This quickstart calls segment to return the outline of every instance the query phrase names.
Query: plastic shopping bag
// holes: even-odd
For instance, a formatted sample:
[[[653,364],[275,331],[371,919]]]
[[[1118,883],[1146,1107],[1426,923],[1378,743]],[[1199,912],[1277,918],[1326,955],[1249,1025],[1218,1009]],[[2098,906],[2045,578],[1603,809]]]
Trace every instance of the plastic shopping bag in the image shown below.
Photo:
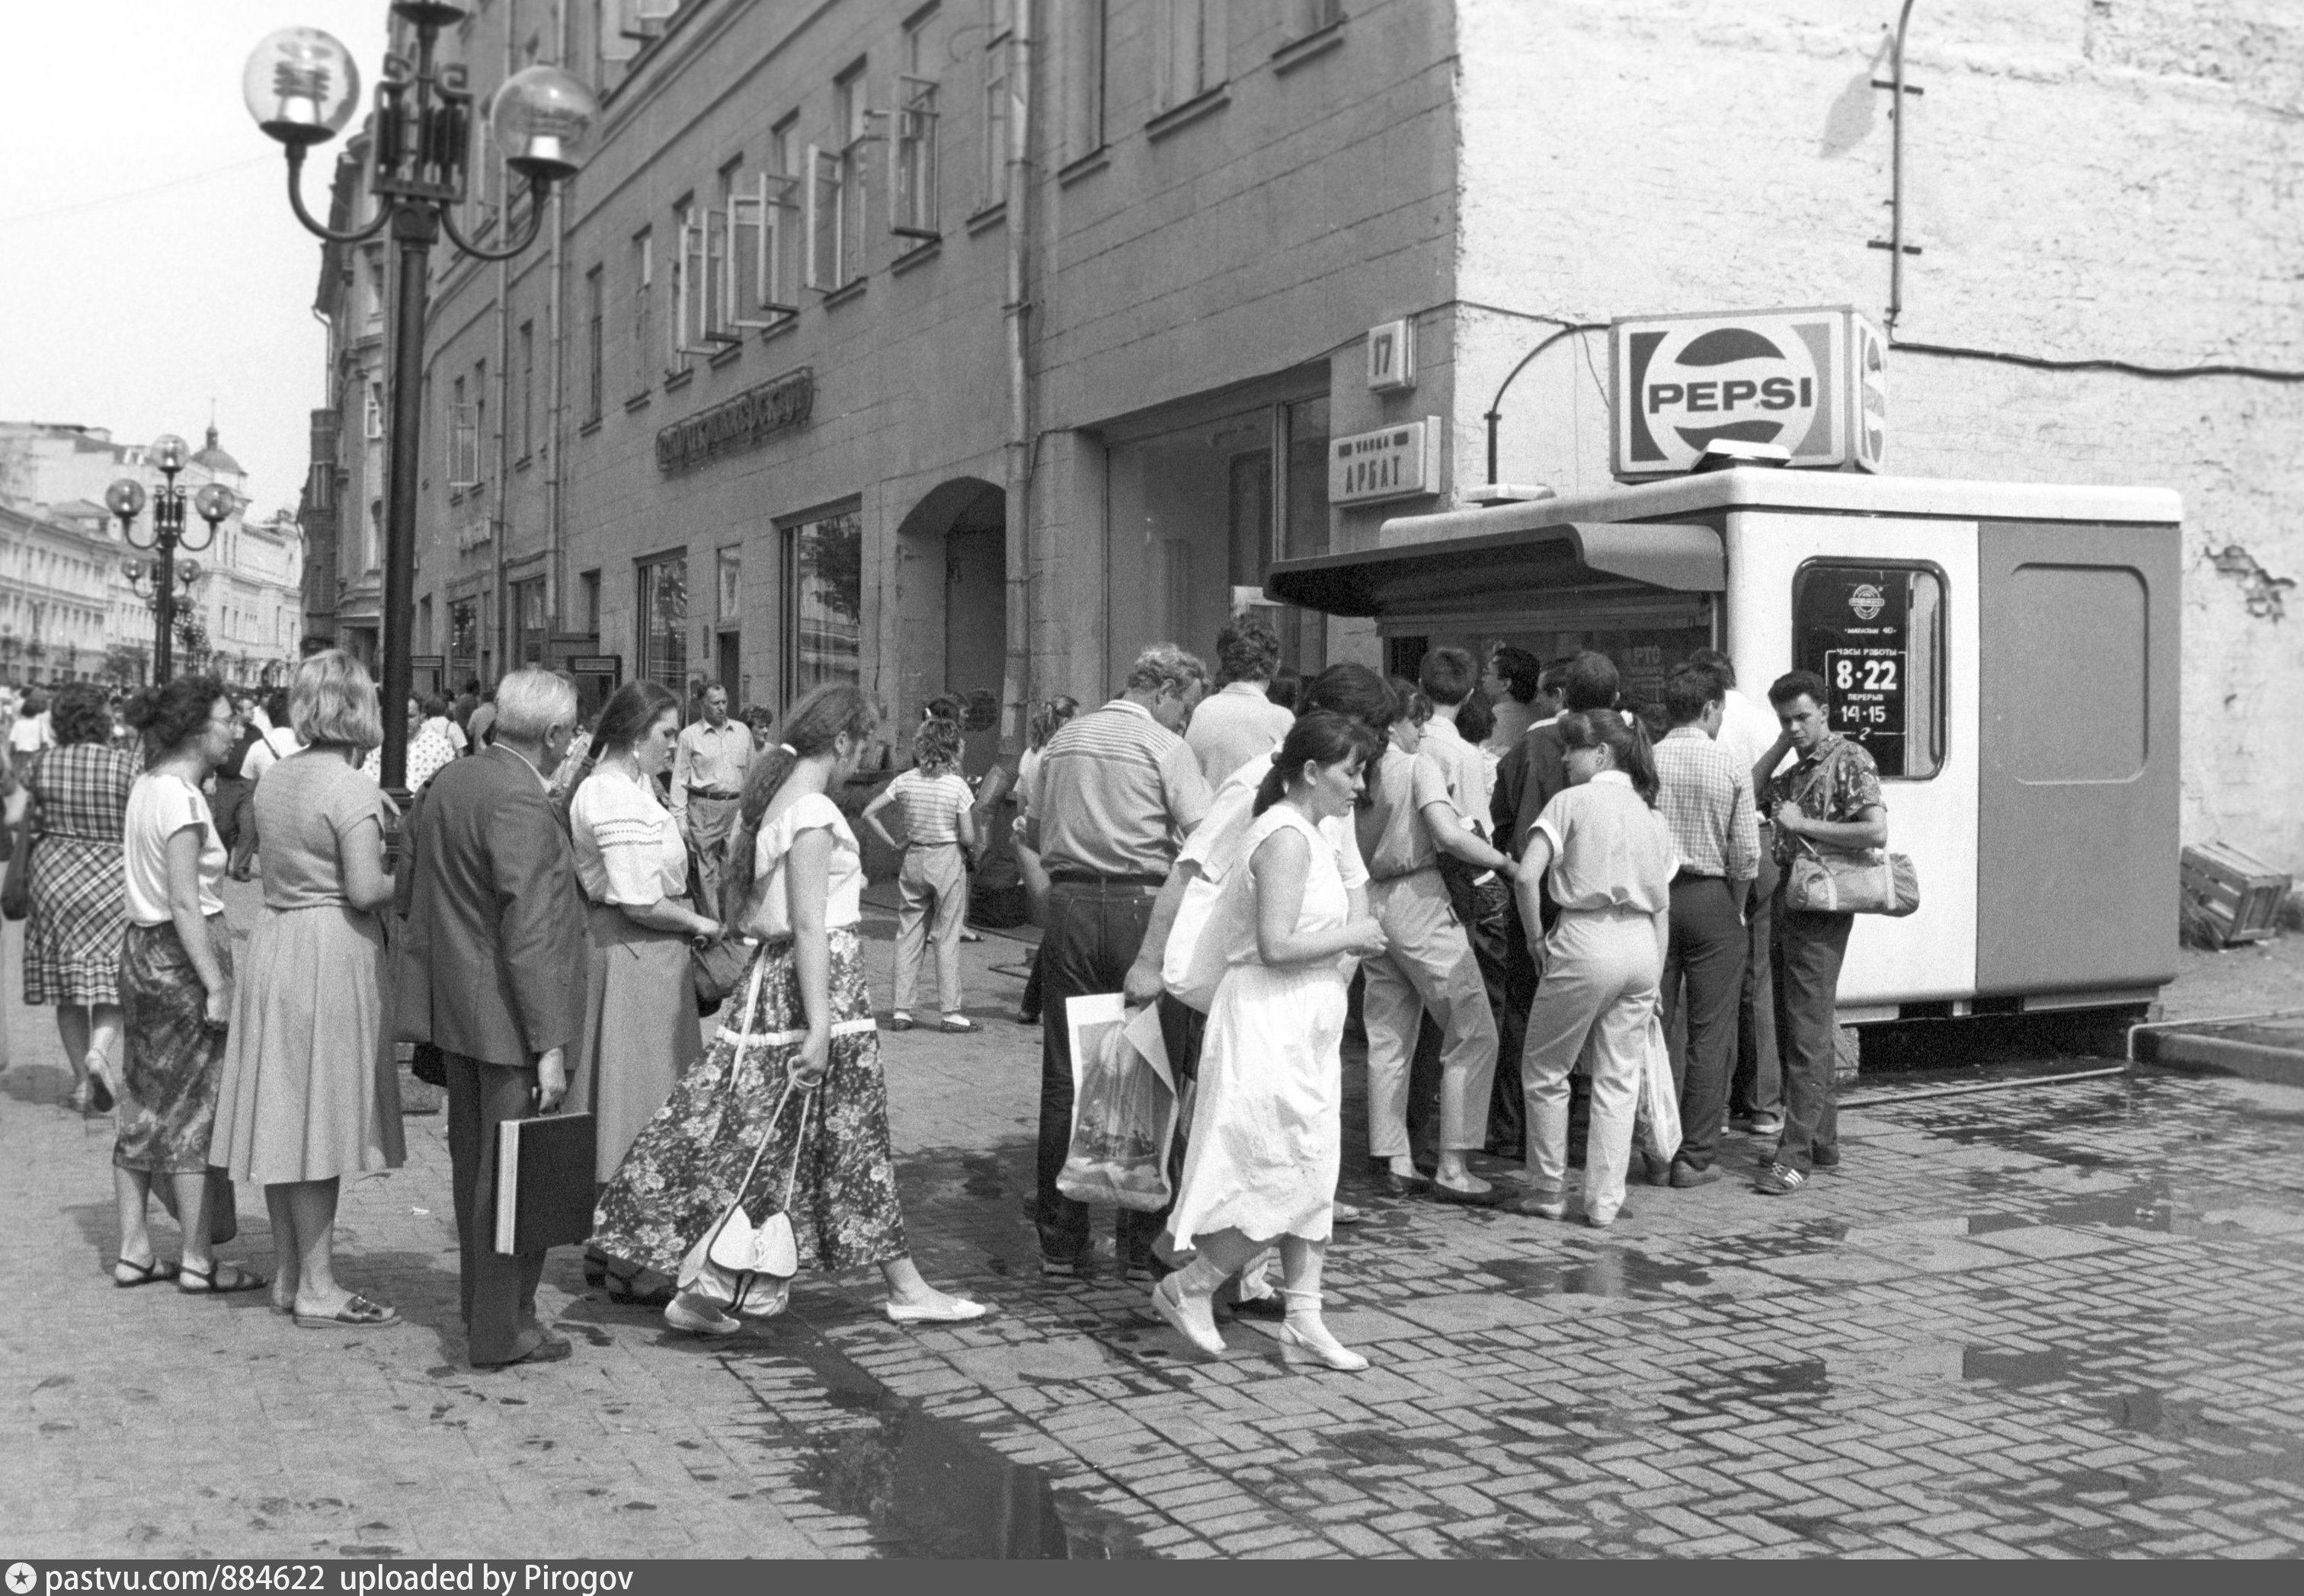
[[[1637,1143],[1653,1160],[1668,1162],[1678,1151],[1682,1139],[1679,1102],[1659,1009],[1652,1009],[1647,1023],[1639,1102]]]
[[[1110,1202],[1124,1208],[1150,1212],[1166,1205],[1172,1193],[1166,1168],[1178,1116],[1178,1097],[1162,1041],[1156,1006],[1127,1013],[1117,992],[1072,998],[1066,1006],[1073,1066],[1074,1103],[1070,1153],[1056,1182],[1062,1194],[1080,1202]]]

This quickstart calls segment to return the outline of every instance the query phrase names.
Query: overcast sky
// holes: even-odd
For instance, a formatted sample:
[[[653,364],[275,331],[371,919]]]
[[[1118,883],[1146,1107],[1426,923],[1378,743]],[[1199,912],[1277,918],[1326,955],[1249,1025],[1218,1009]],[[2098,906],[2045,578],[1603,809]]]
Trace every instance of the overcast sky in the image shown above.
[[[46,4],[9,4],[10,91],[0,98],[0,419],[70,422],[107,427],[123,442],[177,431],[199,444],[213,403],[223,442],[249,471],[249,489],[259,511],[294,507],[307,463],[309,413],[323,398],[325,336],[311,313],[320,248],[289,213],[280,148],[258,131],[245,111],[239,84],[247,53],[270,30],[297,22],[323,28],[350,46],[361,72],[363,100],[380,67],[386,0],[78,0]],[[335,143],[307,162],[306,203],[323,217]]]

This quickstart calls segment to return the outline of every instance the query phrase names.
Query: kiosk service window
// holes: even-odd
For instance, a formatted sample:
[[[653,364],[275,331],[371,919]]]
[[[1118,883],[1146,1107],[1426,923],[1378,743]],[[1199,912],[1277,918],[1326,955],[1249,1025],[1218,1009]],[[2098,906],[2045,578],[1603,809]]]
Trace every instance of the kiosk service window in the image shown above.
[[[1885,780],[1927,780],[1942,767],[1945,743],[1944,705],[1944,616],[1943,575],[1932,566],[1819,560],[1804,563],[1793,576],[1794,665],[1818,674],[1827,685],[1832,730],[1867,747]]]

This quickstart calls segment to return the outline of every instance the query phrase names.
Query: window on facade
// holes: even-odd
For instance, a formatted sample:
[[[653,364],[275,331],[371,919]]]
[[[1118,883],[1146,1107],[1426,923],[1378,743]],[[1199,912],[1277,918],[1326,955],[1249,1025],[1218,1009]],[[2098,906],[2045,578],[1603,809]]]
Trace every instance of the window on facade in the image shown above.
[[[487,363],[483,359],[475,362],[472,408],[475,443],[474,447],[475,469],[473,480],[476,484],[484,480],[488,465],[487,443]]]
[[[518,582],[512,587],[512,609],[516,630],[515,658],[519,664],[543,664],[547,658],[548,621],[546,578],[540,576]]]
[[[533,321],[521,323],[518,330],[517,352],[521,367],[517,399],[518,408],[515,442],[519,458],[524,461],[533,455],[536,438],[535,418],[535,334]]]
[[[580,572],[578,615],[582,630],[597,638],[600,621],[601,572],[597,570]]]
[[[476,407],[469,401],[467,379],[459,376],[452,381],[449,413],[445,430],[448,441],[447,482],[452,493],[476,486],[479,479],[479,420]]]
[[[1063,159],[1068,163],[1084,158],[1105,146],[1105,45],[1108,0],[1059,0],[1057,45],[1060,75],[1060,103]]]
[[[937,157],[938,82],[926,69],[934,64],[927,51],[926,32],[936,12],[932,5],[911,17],[904,24],[897,81],[891,167],[892,231],[903,238],[933,239],[939,233]]]
[[[414,625],[414,653],[428,654],[433,653],[433,598],[428,595],[419,599]]]
[[[1942,577],[1934,568],[1836,561],[1809,561],[1795,572],[1792,589],[1794,666],[1816,672],[1826,683],[1828,726],[1871,752],[1883,778],[1917,780],[1933,777],[1943,764],[1945,745],[1944,692],[1945,627]]]
[[[366,519],[358,568],[364,572],[372,573],[378,569],[378,553],[382,541],[383,500],[379,497],[370,501]]]
[[[1301,38],[1342,22],[1345,20],[1344,0],[1292,0],[1291,32],[1293,37]]]
[[[385,266],[381,255],[372,255],[366,263],[368,289],[368,302],[367,318],[371,326],[380,325],[383,318],[385,295]]]
[[[672,315],[665,359],[667,375],[686,370],[690,355],[709,353],[715,346],[705,338],[705,217],[691,195],[675,203],[672,235],[675,247],[670,264]]]
[[[683,691],[687,670],[687,627],[686,560],[683,554],[641,562],[637,569],[638,664],[635,675],[656,680],[677,692]]]
[[[654,274],[654,243],[652,232],[645,229],[632,238],[631,249],[634,284],[631,383],[635,395],[647,393],[655,381]]]
[[[862,539],[860,513],[850,510],[784,528],[784,578],[787,595],[785,690],[792,697],[827,682],[860,682]]]
[[[1012,58],[1013,0],[984,0],[989,13],[981,64],[983,147],[978,173],[979,208],[989,208],[1005,198],[1011,111],[1010,76]]]
[[[1182,104],[1220,85],[1226,78],[1227,0],[1158,0],[1157,72],[1158,109],[1165,110]]]
[[[480,606],[477,599],[451,600],[448,605],[449,629],[448,666],[452,681],[460,682],[477,673],[481,648],[480,622]]]
[[[716,567],[716,621],[721,624],[734,623],[741,620],[741,545],[731,545],[717,550]]]
[[[806,223],[809,286],[826,292],[843,287],[863,274],[864,221],[867,206],[865,177],[868,122],[867,86],[861,63],[834,82],[834,145],[828,148],[809,146]]]
[[[364,405],[363,436],[369,440],[380,440],[384,435],[384,388],[381,381],[370,381],[365,384],[366,394]]]
[[[589,424],[600,420],[604,411],[605,392],[604,355],[605,334],[605,283],[604,268],[596,265],[587,274],[585,286],[586,306],[586,401],[583,419]]]

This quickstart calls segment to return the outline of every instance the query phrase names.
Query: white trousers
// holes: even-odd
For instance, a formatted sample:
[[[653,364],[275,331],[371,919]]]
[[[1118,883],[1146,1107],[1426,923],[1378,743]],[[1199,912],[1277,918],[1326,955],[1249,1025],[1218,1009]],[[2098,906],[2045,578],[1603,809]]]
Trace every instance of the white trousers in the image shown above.
[[[1443,1028],[1439,1146],[1450,1152],[1478,1151],[1486,1144],[1487,1115],[1497,1052],[1497,1031],[1478,962],[1436,868],[1369,883],[1369,908],[1389,939],[1385,954],[1364,962],[1363,1018],[1367,1033],[1369,1150],[1372,1157],[1390,1158],[1411,1152],[1407,1123],[1410,1067],[1421,1019],[1428,1008]]]
[[[1543,972],[1529,1015],[1521,1066],[1528,1119],[1528,1168],[1537,1191],[1557,1195],[1565,1185],[1569,1106],[1568,1077],[1590,1039],[1592,1087],[1585,1170],[1586,1212],[1610,1218],[1622,1203],[1638,1106],[1649,1014],[1657,1000],[1662,963],[1652,918],[1645,914],[1564,911],[1546,941]]]

